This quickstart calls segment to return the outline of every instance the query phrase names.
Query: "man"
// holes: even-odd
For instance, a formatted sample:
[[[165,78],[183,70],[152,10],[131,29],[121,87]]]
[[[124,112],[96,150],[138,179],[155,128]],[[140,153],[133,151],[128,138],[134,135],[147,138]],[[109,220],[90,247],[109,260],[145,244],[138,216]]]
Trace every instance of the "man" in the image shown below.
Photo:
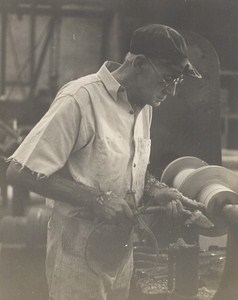
[[[29,134],[13,156],[8,171],[8,178],[13,183],[21,184],[51,200],[53,213],[48,226],[47,261],[46,266],[50,300],[104,300],[127,299],[132,273],[132,253],[131,232],[135,220],[133,214],[142,203],[145,181],[145,176],[150,154],[150,127],[153,107],[157,107],[166,99],[167,95],[175,95],[177,86],[188,76],[201,77],[188,60],[185,40],[178,32],[167,26],[155,24],[140,28],[134,32],[131,40],[130,49],[122,65],[106,62],[97,73],[78,79],[67,84],[59,91],[48,112]],[[167,188],[153,179],[147,186],[147,193],[153,188],[153,206],[165,199],[168,206],[178,209],[182,206],[181,202],[175,200],[177,196],[174,190]],[[102,257],[98,253],[102,247],[104,252]],[[113,247],[118,241],[118,247]],[[120,244],[120,237],[124,245]],[[114,248],[115,254],[111,253]]]

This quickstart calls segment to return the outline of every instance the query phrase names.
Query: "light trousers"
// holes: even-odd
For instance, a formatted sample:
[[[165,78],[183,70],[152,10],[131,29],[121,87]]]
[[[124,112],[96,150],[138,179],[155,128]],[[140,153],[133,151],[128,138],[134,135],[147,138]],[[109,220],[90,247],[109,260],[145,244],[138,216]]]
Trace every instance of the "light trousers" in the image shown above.
[[[121,227],[121,226],[103,224],[80,218],[71,218],[55,212],[53,212],[48,224],[46,271],[50,300],[125,300],[128,298],[130,286],[130,280],[132,276],[133,268],[132,243],[132,234],[131,229]]]

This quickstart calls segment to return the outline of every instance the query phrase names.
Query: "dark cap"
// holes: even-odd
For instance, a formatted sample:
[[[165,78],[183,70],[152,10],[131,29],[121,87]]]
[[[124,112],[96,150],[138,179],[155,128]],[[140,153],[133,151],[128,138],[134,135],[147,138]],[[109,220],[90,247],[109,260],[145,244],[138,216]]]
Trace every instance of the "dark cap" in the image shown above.
[[[182,68],[182,72],[186,75],[194,77],[201,78],[202,77],[198,71],[194,67],[188,59],[187,49],[187,45],[182,35],[175,30],[170,27],[165,25],[156,24],[152,24],[137,29],[134,32],[131,39],[130,48],[130,52],[133,54],[142,54],[151,58],[157,59],[172,67],[178,67]]]

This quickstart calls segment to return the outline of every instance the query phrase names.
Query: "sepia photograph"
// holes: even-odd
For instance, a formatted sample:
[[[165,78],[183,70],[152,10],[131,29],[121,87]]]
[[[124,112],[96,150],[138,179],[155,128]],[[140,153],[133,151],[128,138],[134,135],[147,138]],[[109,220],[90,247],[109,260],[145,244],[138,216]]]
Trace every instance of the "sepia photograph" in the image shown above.
[[[238,0],[0,0],[0,300],[238,300],[238,52]]]

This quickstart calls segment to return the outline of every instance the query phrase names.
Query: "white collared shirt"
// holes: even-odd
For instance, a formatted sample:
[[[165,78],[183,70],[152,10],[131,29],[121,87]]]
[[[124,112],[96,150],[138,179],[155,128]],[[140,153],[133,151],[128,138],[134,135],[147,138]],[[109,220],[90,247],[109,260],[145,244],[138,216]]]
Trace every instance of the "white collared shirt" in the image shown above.
[[[111,68],[117,69],[118,64],[106,62],[96,74],[89,75],[70,82],[61,88],[47,113],[33,129],[11,157],[23,165],[42,176],[50,176],[66,164],[74,180],[89,186],[96,187],[103,191],[112,191],[123,198],[128,190],[135,191],[135,198],[138,203],[143,194],[145,174],[149,160],[150,150],[150,128],[153,108],[147,105],[140,112],[134,112],[127,98],[125,88],[118,83],[110,72]],[[54,201],[54,207],[63,213],[70,216],[77,214],[80,209],[65,202]]]

